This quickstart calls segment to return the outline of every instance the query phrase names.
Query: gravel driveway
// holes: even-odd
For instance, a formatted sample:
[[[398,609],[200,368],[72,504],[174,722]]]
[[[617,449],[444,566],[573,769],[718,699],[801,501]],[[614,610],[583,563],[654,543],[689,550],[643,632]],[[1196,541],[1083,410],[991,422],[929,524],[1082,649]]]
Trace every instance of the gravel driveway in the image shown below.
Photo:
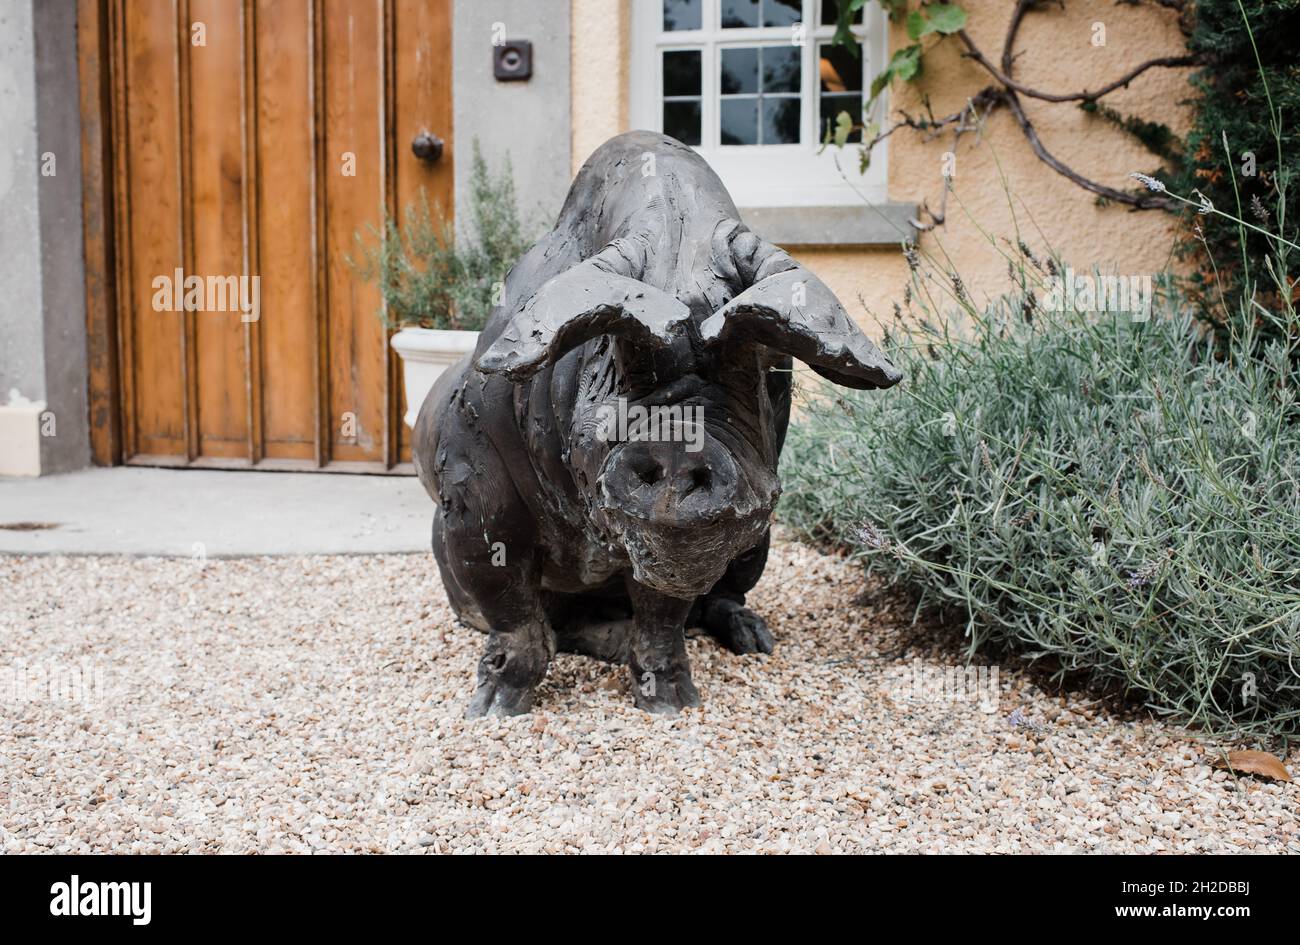
[[[706,705],[675,719],[651,718],[632,708],[624,670],[572,655],[558,658],[529,717],[470,723],[460,718],[483,637],[454,623],[429,555],[223,559],[0,557],[0,668],[6,672],[1,740],[0,847],[7,851],[223,852],[338,851],[916,851],[1300,852],[1295,785],[1232,777],[1205,764],[1208,747],[1173,726],[1114,718],[1081,695],[1051,696],[1012,670],[961,672],[940,654],[920,660],[891,656],[910,638],[910,611],[894,597],[866,587],[853,567],[797,544],[780,542],[752,603],[773,625],[778,651],[771,657],[737,657],[701,637],[689,643],[695,678]]]

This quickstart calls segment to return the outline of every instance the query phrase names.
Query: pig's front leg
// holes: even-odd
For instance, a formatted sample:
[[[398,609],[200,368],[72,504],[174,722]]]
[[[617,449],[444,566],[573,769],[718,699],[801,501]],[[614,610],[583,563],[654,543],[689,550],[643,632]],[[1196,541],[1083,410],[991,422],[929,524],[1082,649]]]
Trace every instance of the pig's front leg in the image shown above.
[[[765,621],[745,605],[745,595],[758,583],[765,566],[769,549],[770,535],[765,535],[762,541],[754,548],[733,560],[724,575],[709,593],[699,598],[689,620],[691,626],[700,625],[726,647],[738,654],[773,653],[774,639]]]
[[[489,633],[477,670],[477,686],[465,712],[468,718],[517,715],[530,711],[536,687],[544,677],[555,651],[555,638],[541,598],[541,557],[535,525],[512,483],[504,464],[489,448],[470,453],[451,453],[440,470],[440,508],[433,521],[432,544],[449,596],[458,615]]]
[[[633,607],[633,626],[629,662],[635,704],[641,709],[658,714],[675,714],[685,707],[700,706],[700,698],[691,678],[685,643],[684,625],[693,601],[671,597],[640,584],[629,577],[628,585]]]

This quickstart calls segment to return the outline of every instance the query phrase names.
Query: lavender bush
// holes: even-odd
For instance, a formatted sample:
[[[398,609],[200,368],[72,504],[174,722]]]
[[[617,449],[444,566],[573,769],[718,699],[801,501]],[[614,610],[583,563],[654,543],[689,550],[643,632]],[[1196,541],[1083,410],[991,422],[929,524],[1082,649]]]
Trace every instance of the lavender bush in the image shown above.
[[[981,313],[949,278],[929,272],[915,257],[908,316],[890,344],[890,356],[907,374],[902,386],[884,395],[813,390],[790,434],[781,472],[786,491],[780,513],[804,536],[852,547],[869,571],[917,589],[924,604],[944,606],[961,616],[970,652],[990,646],[1045,661],[1059,674],[1082,672],[1095,683],[1120,687],[1158,712],[1221,734],[1294,735],[1300,712],[1300,436],[1295,367],[1300,328],[1293,305],[1266,312],[1251,293],[1239,301],[1252,309],[1245,331],[1222,348],[1194,322],[1189,307],[1167,286],[1145,322],[1131,315],[1044,310],[1041,287],[1059,265],[1035,259],[1022,242],[1009,253],[1018,289]],[[936,326],[940,285],[965,314],[961,333]],[[1267,265],[1285,300],[1292,296],[1282,255]]]

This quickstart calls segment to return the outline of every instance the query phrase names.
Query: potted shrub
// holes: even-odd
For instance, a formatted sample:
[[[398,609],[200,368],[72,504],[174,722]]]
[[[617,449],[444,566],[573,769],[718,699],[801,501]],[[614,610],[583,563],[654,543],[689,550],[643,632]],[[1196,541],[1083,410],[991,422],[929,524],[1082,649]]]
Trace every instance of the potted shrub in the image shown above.
[[[490,174],[476,141],[474,146],[468,223],[458,235],[440,207],[431,205],[422,190],[419,200],[405,207],[401,225],[390,215],[381,233],[372,227],[368,246],[358,233],[359,259],[353,264],[364,279],[378,281],[385,304],[380,316],[389,329],[396,329],[389,342],[402,360],[407,409],[404,419],[412,427],[427,392],[445,369],[473,352],[479,332],[500,296],[507,272],[530,244],[517,209],[509,159],[500,174]]]

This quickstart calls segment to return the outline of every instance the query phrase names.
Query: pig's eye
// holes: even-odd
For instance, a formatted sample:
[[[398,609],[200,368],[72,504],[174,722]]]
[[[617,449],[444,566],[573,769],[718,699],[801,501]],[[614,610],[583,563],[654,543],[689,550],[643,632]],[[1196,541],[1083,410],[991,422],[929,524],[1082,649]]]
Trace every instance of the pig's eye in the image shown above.
[[[693,491],[699,489],[708,490],[712,484],[712,472],[707,468],[698,468],[692,472]]]

